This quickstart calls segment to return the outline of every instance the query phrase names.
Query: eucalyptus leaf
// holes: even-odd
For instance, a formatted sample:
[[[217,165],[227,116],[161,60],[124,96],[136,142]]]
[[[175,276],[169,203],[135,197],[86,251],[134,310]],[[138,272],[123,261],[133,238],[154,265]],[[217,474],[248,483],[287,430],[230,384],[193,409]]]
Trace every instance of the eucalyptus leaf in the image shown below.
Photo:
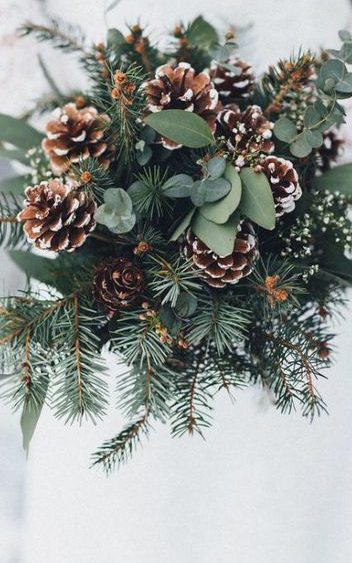
[[[35,146],[40,145],[44,135],[28,124],[25,120],[19,119],[0,113],[0,141],[8,142],[16,147],[23,149],[28,150]]]
[[[195,206],[199,207],[203,205],[208,202],[213,202],[218,200],[222,198],[229,193],[231,189],[231,185],[228,181],[223,178],[219,178],[215,180],[206,179],[199,181],[194,182],[191,193],[191,198],[192,202]]]
[[[311,153],[312,149],[312,147],[308,142],[306,138],[304,133],[302,131],[291,144],[290,146],[290,150],[292,155],[297,157],[298,158],[303,158],[307,156]]]
[[[107,36],[107,42],[108,46],[117,49],[122,45],[124,44],[125,40],[124,36],[118,29],[114,28],[110,28],[108,31]]]
[[[345,164],[343,165],[337,166],[326,172],[320,176],[318,176],[313,179],[313,186],[319,189],[329,190],[335,192],[339,192],[350,197],[352,196],[352,164]]]
[[[0,181],[0,192],[4,194],[20,195],[24,196],[24,190],[27,184],[27,176],[17,176],[15,177],[5,178]]]
[[[313,127],[317,125],[318,125],[322,118],[321,117],[320,113],[316,110],[314,106],[308,106],[306,109],[304,116],[304,123],[305,127]]]
[[[327,116],[329,112],[328,110],[320,98],[319,98],[314,102],[313,106],[315,110],[320,116],[322,118],[323,118]]]
[[[145,144],[144,145],[143,149],[139,150],[137,149],[136,155],[136,159],[138,163],[140,166],[144,166],[149,162],[152,157],[152,151],[151,147]]]
[[[57,256],[53,259],[35,254],[29,251],[19,250],[10,250],[8,253],[13,262],[26,274],[29,279],[34,279],[40,282],[55,288],[64,295],[71,293],[76,283],[76,278],[72,273],[73,269],[81,270],[91,268],[94,263],[94,258],[89,255],[62,253]]]
[[[346,67],[344,63],[340,60],[332,59],[325,62],[321,67],[317,81],[317,87],[329,93],[333,89],[335,84],[344,78],[346,72]]]
[[[344,42],[351,42],[352,40],[352,36],[350,32],[346,30],[339,30],[338,34],[340,39]]]
[[[240,214],[236,212],[231,217],[227,223],[221,225],[212,222],[208,220],[199,213],[196,214],[192,222],[192,230],[199,239],[214,252],[220,256],[228,256],[233,252],[235,239],[237,234],[240,223]]]
[[[181,292],[177,300],[175,308],[177,313],[180,317],[185,318],[192,316],[196,311],[198,302],[196,297],[186,292]]]
[[[345,61],[345,63],[350,64],[352,63],[352,43],[345,43],[341,48],[340,52],[339,53],[339,57]]]
[[[311,147],[316,148],[320,147],[323,143],[323,135],[318,131],[306,129],[304,132],[305,137],[307,141]]]
[[[21,427],[23,444],[23,448],[28,456],[30,444],[39,420],[44,404],[44,400],[37,401],[36,404],[29,404],[25,403],[22,412],[20,423]],[[41,386],[41,390],[45,392],[46,396],[49,381],[48,377]]]
[[[160,134],[180,145],[192,148],[199,148],[214,144],[214,137],[206,121],[194,113],[182,110],[175,109],[173,110],[164,110],[156,113],[152,113],[145,118],[145,123],[154,129]]]
[[[275,123],[273,131],[275,135],[278,139],[287,143],[291,143],[297,134],[297,129],[295,124],[291,120],[286,117],[280,117]]]
[[[219,201],[212,203],[207,203],[200,208],[200,213],[207,219],[219,224],[223,224],[227,222],[234,211],[237,209],[241,199],[242,191],[241,179],[238,173],[232,165],[228,163],[225,171],[224,178],[230,182],[231,188],[227,195]]]
[[[121,188],[110,188],[104,192],[104,203],[97,209],[95,217],[97,222],[104,225],[112,232],[118,234],[122,234],[131,231],[134,226],[136,221],[136,217],[133,211],[133,204],[130,196],[126,191]]]
[[[172,234],[169,240],[172,242],[177,241],[177,240],[185,231],[189,226],[195,213],[196,209],[197,208],[192,208],[181,221],[177,227]]]
[[[178,174],[168,179],[163,186],[162,189],[166,197],[175,198],[179,198],[190,197],[193,184],[193,180],[192,177],[185,174]]]
[[[207,166],[207,170],[211,179],[217,179],[221,177],[224,173],[226,168],[226,164],[227,162],[225,158],[219,157],[213,157],[208,161]]]
[[[336,90],[339,92],[348,93],[352,93],[352,73],[349,73],[345,75],[345,77],[336,84]]]
[[[240,209],[241,213],[265,229],[271,230],[275,228],[276,221],[275,206],[271,188],[268,180],[263,173],[258,173],[250,168],[243,168],[240,173],[240,177],[242,182],[242,196],[240,204]]]
[[[26,151],[19,149],[0,149],[0,159],[3,159],[11,161],[13,160],[19,162],[24,165],[29,166],[29,160],[26,154]]]
[[[172,335],[177,335],[181,327],[182,322],[176,315],[175,310],[171,307],[169,303],[165,303],[159,310],[159,317],[162,325],[166,327]]]
[[[196,46],[201,49],[208,49],[218,42],[218,35],[214,27],[201,16],[198,16],[189,26],[186,32],[187,38],[189,43]]]

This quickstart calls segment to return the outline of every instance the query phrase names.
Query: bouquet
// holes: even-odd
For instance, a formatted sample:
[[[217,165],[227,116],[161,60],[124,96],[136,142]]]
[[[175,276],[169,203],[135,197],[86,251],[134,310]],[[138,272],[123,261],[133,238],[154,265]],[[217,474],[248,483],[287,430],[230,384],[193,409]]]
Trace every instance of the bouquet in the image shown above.
[[[1,180],[1,242],[8,245],[11,258],[26,272],[28,282],[24,291],[2,298],[0,316],[2,396],[20,410],[24,444],[27,450],[44,403],[66,422],[101,419],[107,408],[109,396],[106,374],[106,356],[109,351],[109,367],[124,364],[116,379],[118,406],[126,417],[127,425],[98,449],[91,462],[109,470],[127,460],[143,436],[148,435],[155,420],[169,423],[172,435],[202,433],[210,425],[213,399],[220,390],[233,391],[257,383],[270,392],[275,406],[285,414],[297,409],[310,418],[327,410],[317,385],[332,357],[331,317],[339,312],[352,277],[351,252],[352,236],[349,208],[352,201],[352,165],[335,165],[344,144],[338,130],[345,120],[344,100],[352,96],[352,34],[340,31],[341,48],[315,53],[303,51],[270,67],[260,78],[238,53],[235,28],[222,37],[201,15],[187,25],[179,23],[161,49],[138,23],[130,27],[127,35],[112,27],[104,43],[89,45],[80,30],[55,19],[44,25],[26,23],[21,30],[64,51],[74,52],[89,81],[89,89],[62,93],[57,76],[39,59],[51,91],[20,119],[0,114],[0,157],[20,162],[24,174]],[[44,115],[44,132],[32,127],[39,115]]]

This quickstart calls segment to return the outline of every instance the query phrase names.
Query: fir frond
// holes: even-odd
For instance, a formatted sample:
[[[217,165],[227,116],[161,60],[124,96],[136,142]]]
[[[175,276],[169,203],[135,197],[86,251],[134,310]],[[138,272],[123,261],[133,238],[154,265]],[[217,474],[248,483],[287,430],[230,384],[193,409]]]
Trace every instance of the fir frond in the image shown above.
[[[162,366],[171,350],[169,342],[163,342],[157,331],[159,320],[157,316],[149,316],[143,308],[137,311],[125,312],[123,317],[116,322],[116,328],[111,329],[111,347],[117,354],[121,355],[128,365],[136,364],[138,362],[141,367],[144,363],[149,367]]]
[[[66,52],[86,52],[85,37],[82,31],[78,26],[74,26],[63,20],[57,17],[49,19],[47,24],[37,24],[30,21],[25,22],[20,28],[20,32],[23,36],[34,35],[39,42],[50,42],[53,46]]]
[[[197,346],[203,342],[207,346],[212,344],[220,356],[228,351],[232,351],[235,344],[246,337],[249,322],[248,317],[248,311],[233,304],[224,296],[218,296],[214,293],[209,293],[200,299],[195,317],[191,320],[189,328],[186,334],[186,339],[192,344]]]
[[[23,232],[23,226],[17,219],[17,214],[20,212],[22,208],[16,197],[9,195],[1,194],[0,201],[0,245],[15,247],[22,243],[23,245],[25,242],[25,238]]]
[[[207,428],[211,425],[212,395],[209,388],[209,377],[207,352],[204,347],[189,352],[185,354],[182,362],[184,368],[179,371],[175,381],[175,398],[174,402],[171,406],[171,431],[174,436],[181,436],[188,431],[189,434],[198,433],[203,437],[203,429]]]
[[[137,181],[131,186],[130,194],[135,208],[141,215],[150,221],[157,220],[163,215],[170,216],[172,209],[172,204],[170,199],[165,196],[162,188],[165,183],[168,176],[168,171],[163,169],[159,166],[155,166],[148,168],[144,168],[136,177]]]
[[[148,437],[149,435],[150,427],[148,419],[148,413],[145,413],[139,418],[125,427],[115,438],[105,441],[99,449],[92,455],[92,466],[102,466],[106,473],[109,474],[114,470],[115,466],[119,467],[127,462],[132,456],[135,450],[140,443],[142,436]]]
[[[148,272],[150,279],[149,287],[156,298],[160,298],[162,304],[170,303],[171,307],[175,307],[181,292],[185,292],[192,295],[198,292],[201,288],[197,271],[193,268],[193,263],[178,255],[174,260],[151,255],[150,260],[153,265]]]
[[[95,332],[99,324],[103,322],[103,318],[99,318],[97,311],[92,308],[88,300],[80,298],[75,292],[70,298],[66,299],[62,314],[56,324],[54,341],[62,359],[57,369],[57,387],[54,398],[54,407],[59,418],[64,417],[67,422],[81,421],[83,417],[88,417],[93,420],[104,416],[107,403],[107,384],[101,377],[105,371],[105,366],[100,353],[100,341]]]

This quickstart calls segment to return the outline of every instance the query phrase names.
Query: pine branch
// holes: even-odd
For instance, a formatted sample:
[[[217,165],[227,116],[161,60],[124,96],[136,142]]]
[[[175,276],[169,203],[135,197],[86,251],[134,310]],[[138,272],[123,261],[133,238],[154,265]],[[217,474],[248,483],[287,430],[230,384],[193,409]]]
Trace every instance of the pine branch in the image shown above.
[[[97,452],[92,455],[92,466],[102,466],[106,473],[108,474],[112,472],[116,466],[120,467],[121,465],[126,463],[132,456],[135,450],[140,443],[142,435],[148,437],[150,428],[148,418],[148,414],[146,411],[141,417],[134,422],[128,425],[114,438],[103,443]]]
[[[58,320],[55,333],[55,343],[62,357],[62,361],[58,369],[57,377],[58,381],[58,386],[54,399],[54,404],[58,417],[64,417],[67,422],[81,421],[84,416],[93,419],[104,416],[107,403],[107,386],[100,375],[106,370],[100,354],[100,342],[95,333],[96,328],[104,321],[92,307],[86,299],[79,298],[79,293],[75,293],[65,301],[64,313]]]
[[[174,259],[170,258],[166,259],[160,256],[155,256],[151,255],[150,259],[153,266],[148,272],[151,279],[149,286],[155,297],[162,299],[161,304],[169,303],[174,308],[181,293],[185,292],[191,296],[201,289],[198,273],[194,268],[192,263],[184,258],[178,256]]]
[[[196,432],[203,437],[203,429],[208,428],[211,424],[210,414],[212,409],[212,396],[209,390],[209,373],[207,365],[207,351],[203,348],[188,353],[185,358],[183,371],[178,373],[175,383],[176,387],[175,392],[175,398],[174,402],[171,406],[171,412],[172,434],[175,436],[181,436],[187,432],[191,434]]]
[[[23,24],[19,30],[22,36],[34,35],[38,41],[42,42],[47,41],[52,43],[54,47],[67,52],[80,52],[83,54],[87,54],[85,43],[85,37],[79,26],[73,26],[58,18],[50,18],[47,25],[43,24],[36,24],[29,21]]]
[[[15,247],[26,242],[23,233],[23,228],[21,223],[17,219],[17,215],[21,210],[22,208],[15,197],[11,195],[7,196],[5,194],[1,194],[0,201],[0,245]]]
[[[235,344],[244,338],[247,332],[248,318],[248,312],[245,310],[233,304],[225,297],[216,295],[210,292],[202,297],[199,301],[196,315],[192,318],[185,338],[192,344],[197,346],[204,342],[206,346],[213,345],[220,356],[227,351],[232,351]]]

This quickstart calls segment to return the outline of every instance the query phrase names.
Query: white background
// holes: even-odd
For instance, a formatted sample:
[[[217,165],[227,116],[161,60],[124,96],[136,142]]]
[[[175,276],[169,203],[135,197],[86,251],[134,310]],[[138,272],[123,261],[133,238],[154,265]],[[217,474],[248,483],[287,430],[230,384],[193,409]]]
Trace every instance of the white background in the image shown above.
[[[329,379],[319,385],[329,405],[330,415],[311,424],[297,416],[281,416],[272,408],[269,397],[255,389],[239,392],[233,405],[225,393],[216,402],[213,427],[207,434],[206,443],[197,438],[170,439],[167,427],[157,427],[150,440],[129,465],[107,480],[101,473],[88,469],[89,455],[102,440],[117,433],[123,423],[114,408],[99,427],[65,428],[45,411],[33,442],[29,463],[24,463],[16,419],[10,418],[9,409],[0,406],[0,563],[50,563],[261,563],[350,563],[352,559],[352,483],[352,425],[352,388],[350,347],[352,326],[350,310],[345,309],[346,321],[339,325],[337,364],[328,373]],[[109,24],[119,27],[140,17],[160,35],[179,18],[186,20],[201,12],[209,19],[243,25],[253,23],[243,49],[259,70],[300,46],[335,46],[337,29],[352,26],[352,13],[348,0],[269,0],[177,1],[124,0],[109,16]],[[98,0],[52,0],[45,3],[38,0],[0,0],[0,110],[18,113],[45,88],[35,57],[37,49],[30,41],[18,41],[11,31],[24,16],[39,20],[45,5],[63,17],[80,23],[95,41],[103,38],[102,2]],[[56,78],[63,86],[76,85],[81,79],[70,62],[42,47],[42,51]],[[18,275],[1,254],[1,285],[11,290],[20,284]],[[118,372],[110,357],[112,387]],[[346,157],[352,160],[350,145]]]

